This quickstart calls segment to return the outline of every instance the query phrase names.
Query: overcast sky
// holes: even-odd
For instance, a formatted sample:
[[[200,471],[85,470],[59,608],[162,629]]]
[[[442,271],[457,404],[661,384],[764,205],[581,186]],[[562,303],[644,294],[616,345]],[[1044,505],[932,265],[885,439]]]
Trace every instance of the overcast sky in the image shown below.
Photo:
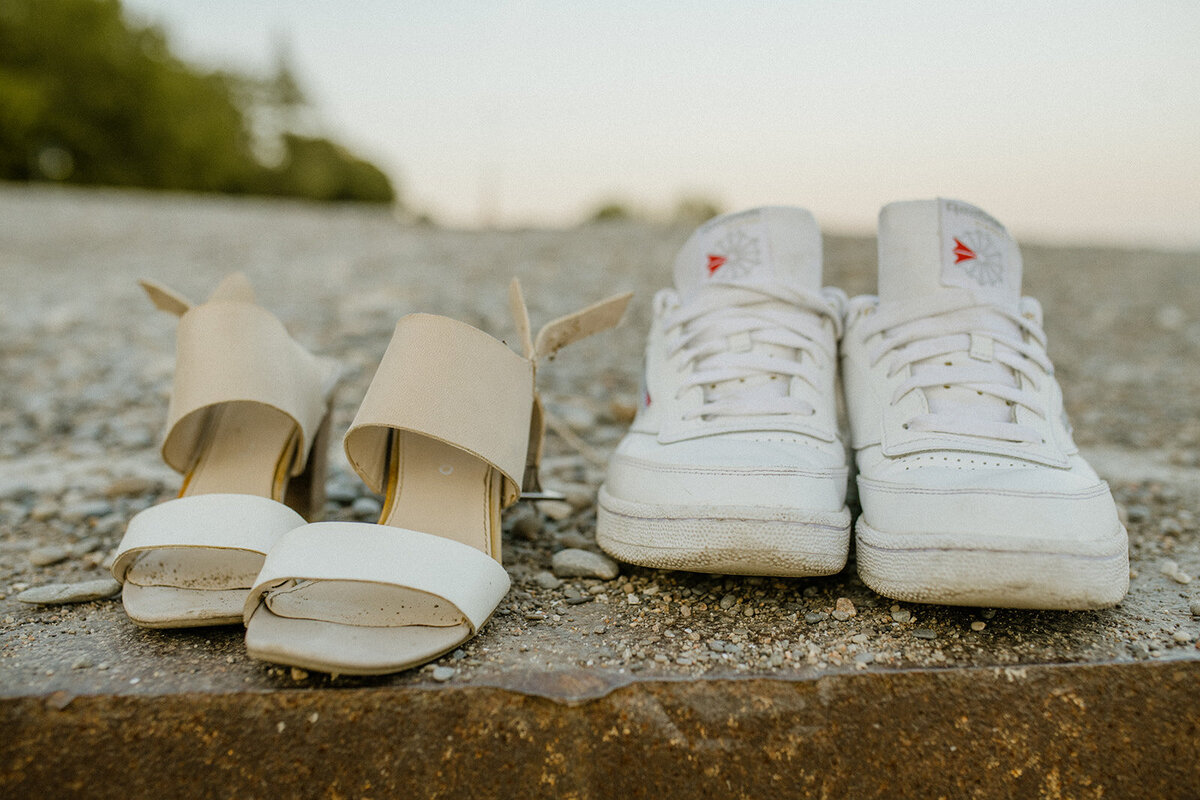
[[[125,0],[138,19],[163,25],[180,56],[201,64],[267,70],[283,40],[326,129],[384,167],[399,183],[407,203],[451,224],[571,224],[609,197],[663,213],[682,195],[710,196],[727,209],[781,202],[809,207],[829,231],[870,231],[882,203],[941,194],[980,204],[1026,240],[1200,248],[1200,2],[758,2],[731,0],[571,2],[567,0],[392,0]]]

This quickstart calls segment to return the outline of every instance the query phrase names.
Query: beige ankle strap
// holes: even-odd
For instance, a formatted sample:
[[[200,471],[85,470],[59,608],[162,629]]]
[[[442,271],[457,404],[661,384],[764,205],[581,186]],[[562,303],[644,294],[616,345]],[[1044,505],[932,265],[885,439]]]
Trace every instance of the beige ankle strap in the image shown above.
[[[445,317],[427,314],[412,314],[401,318],[345,440],[345,450],[350,464],[371,489],[382,494],[386,488],[390,433],[394,430],[416,433],[454,446],[473,455],[499,471],[504,478],[503,504],[513,503],[518,495],[528,436],[525,424],[532,400],[533,376],[532,362],[514,353],[506,344],[467,324]]]
[[[509,300],[524,354],[534,365],[534,374],[541,360],[552,360],[561,348],[592,335],[615,327],[621,320],[632,296],[631,292],[615,295],[553,320],[542,327],[535,338],[531,335],[530,319],[519,280],[514,277],[509,288]],[[526,496],[542,494],[539,471],[543,449],[545,429],[545,411],[535,384],[530,428],[522,490]]]
[[[162,452],[166,464],[180,472],[187,472],[197,456],[211,410],[224,403],[244,402],[264,404],[290,417],[300,429],[301,442],[290,470],[295,475],[303,470],[310,447],[326,411],[329,396],[341,372],[334,361],[314,356],[293,340],[276,317],[254,303],[253,292],[245,276],[235,272],[222,281],[208,302],[195,306],[176,292],[149,281],[140,282],[155,306],[179,317],[175,373]]]

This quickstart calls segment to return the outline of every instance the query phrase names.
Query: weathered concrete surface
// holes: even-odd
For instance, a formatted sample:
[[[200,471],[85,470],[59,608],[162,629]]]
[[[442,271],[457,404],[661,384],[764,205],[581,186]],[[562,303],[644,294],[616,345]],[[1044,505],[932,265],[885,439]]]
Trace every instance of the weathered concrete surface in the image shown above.
[[[513,798],[687,797],[692,798],[832,797],[1186,798],[1198,796],[1200,724],[1193,698],[1200,676],[1200,663],[1191,661],[1140,664],[927,671],[846,675],[799,681],[760,679],[635,683],[575,705],[478,685],[436,690],[428,687],[169,695],[24,698],[0,703],[0,721],[5,731],[0,791],[6,797],[180,798],[368,797]]]
[[[379,212],[260,201],[0,187],[0,718],[0,797],[48,787],[50,796],[164,796],[164,785],[199,796],[264,796],[301,779],[312,795],[371,796],[394,780],[404,793],[463,797],[470,776],[479,796],[663,794],[758,796],[784,788],[774,773],[831,796],[1200,797],[1194,728],[1200,687],[1200,524],[1200,256],[1025,246],[1027,290],[1045,305],[1051,348],[1081,445],[1112,486],[1131,533],[1131,593],[1113,610],[1072,614],[894,604],[863,587],[851,564],[839,576],[802,580],[737,578],[622,568],[614,580],[546,578],[555,551],[595,548],[593,494],[635,395],[652,292],[669,280],[669,263],[688,230],[628,224],[565,230],[478,233],[405,227]],[[127,622],[118,599],[63,606],[30,606],[15,599],[25,587],[97,579],[130,514],[174,494],[179,483],[155,452],[172,368],[173,319],[151,310],[133,282],[149,275],[198,299],[231,269],[244,269],[298,338],[347,363],[350,375],[334,419],[345,430],[399,315],[418,310],[450,314],[502,336],[511,334],[504,292],[509,275],[521,275],[537,323],[618,289],[639,292],[624,328],[572,348],[541,372],[549,407],[586,450],[551,435],[545,482],[567,490],[574,504],[540,513],[521,506],[505,517],[504,558],[515,587],[481,635],[434,666],[380,679],[338,678],[266,666],[246,658],[238,628],[144,631]],[[855,293],[874,288],[872,240],[830,237],[825,280]],[[367,518],[374,502],[334,448],[327,515],[336,519]],[[853,603],[855,615],[841,620],[829,616],[839,599]]]

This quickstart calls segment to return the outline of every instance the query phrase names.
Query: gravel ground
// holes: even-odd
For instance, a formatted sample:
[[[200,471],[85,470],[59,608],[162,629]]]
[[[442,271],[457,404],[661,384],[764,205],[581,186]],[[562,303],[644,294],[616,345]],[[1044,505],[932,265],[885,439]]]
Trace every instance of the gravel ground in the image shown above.
[[[403,226],[380,210],[125,192],[0,186],[0,276],[3,280],[0,401],[0,694],[183,691],[424,682],[500,684],[561,696],[583,696],[631,679],[753,674],[809,677],[843,671],[975,666],[1015,668],[1030,664],[1200,657],[1200,254],[1026,247],[1026,289],[1047,308],[1047,331],[1081,447],[1111,483],[1130,530],[1133,564],[1130,596],[1116,609],[1085,614],[897,605],[863,587],[852,567],[831,578],[786,580],[673,573],[622,566],[614,579],[568,576],[588,558],[569,549],[595,553],[593,497],[606,459],[632,413],[651,296],[669,277],[669,264],[689,230],[623,223],[559,230],[469,232]],[[247,271],[265,304],[306,344],[345,361],[351,378],[340,395],[336,423],[346,429],[399,315],[426,310],[463,319],[501,337],[513,336],[504,291],[511,275],[522,277],[535,325],[620,289],[638,292],[624,327],[566,350],[539,375],[550,408],[580,447],[553,433],[547,441],[546,483],[567,493],[566,503],[518,506],[505,515],[505,560],[514,588],[480,637],[431,666],[383,679],[336,678],[265,666],[245,658],[238,628],[159,632],[138,629],[125,618],[117,598],[62,605],[29,605],[15,599],[26,588],[104,579],[104,564],[132,514],[177,492],[178,477],[161,464],[156,451],[173,364],[173,318],[153,310],[134,282],[148,276],[201,300],[225,272]],[[873,290],[874,240],[829,237],[825,279],[853,293]],[[327,517],[371,520],[379,508],[335,449]]]

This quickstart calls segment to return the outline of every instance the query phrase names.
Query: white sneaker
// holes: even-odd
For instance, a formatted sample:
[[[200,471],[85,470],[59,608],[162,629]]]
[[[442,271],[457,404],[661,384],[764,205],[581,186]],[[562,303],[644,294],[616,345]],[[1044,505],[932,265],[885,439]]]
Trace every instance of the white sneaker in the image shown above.
[[[719,217],[700,227],[683,247],[675,263],[675,289],[657,293],[647,348],[642,406],[610,462],[607,478],[599,493],[597,540],[602,548],[619,559],[644,566],[721,573],[788,576],[824,575],[841,571],[847,558],[850,516],[844,500],[848,477],[846,448],[839,434],[835,401],[836,350],[846,295],[835,289],[821,289],[822,245],[813,215],[799,208],[767,207]]]
[[[1101,608],[1118,603],[1128,590],[1128,542],[1108,487],[1077,452],[1045,345],[1040,304],[1020,294],[1022,263],[1018,247],[1001,224],[974,206],[948,199],[894,203],[881,210],[879,233],[879,297],[857,297],[849,302],[842,351],[845,388],[863,512],[857,523],[857,559],[860,576],[874,591],[899,600],[965,605],[1055,609]]]

